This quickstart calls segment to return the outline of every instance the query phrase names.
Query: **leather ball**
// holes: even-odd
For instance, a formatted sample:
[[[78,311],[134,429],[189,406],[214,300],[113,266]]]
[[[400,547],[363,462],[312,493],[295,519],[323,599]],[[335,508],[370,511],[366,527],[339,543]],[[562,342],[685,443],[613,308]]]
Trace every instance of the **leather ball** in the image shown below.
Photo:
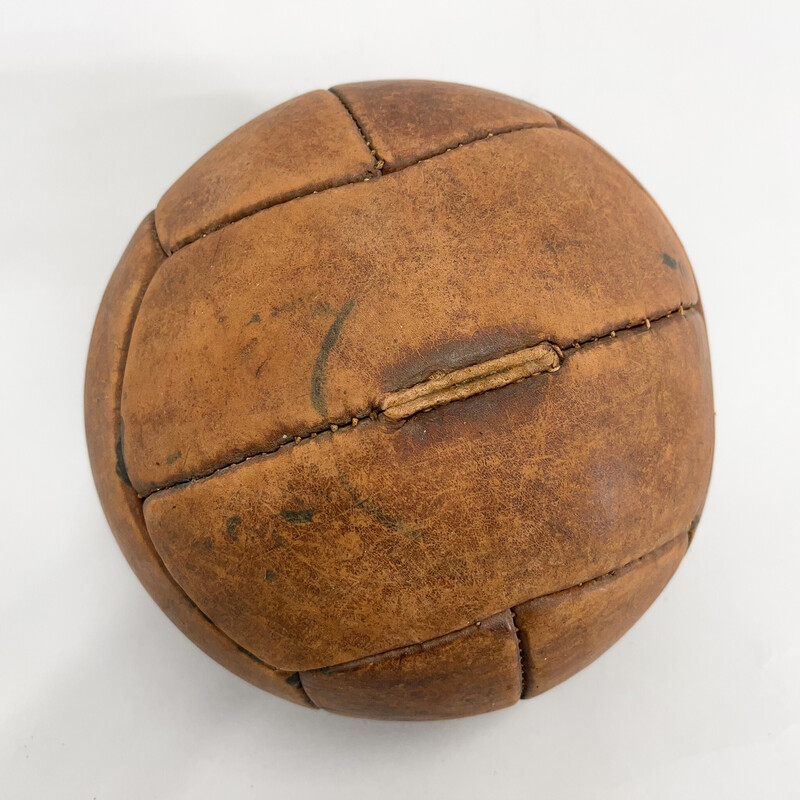
[[[219,143],[174,183],[135,232],[107,286],[92,337],[86,380],[86,426],[93,474],[110,525],[136,576],[176,625],[212,658],[256,686],[300,704],[352,715],[402,719],[446,718],[484,712],[539,694],[586,666],[624,633],[663,589],[688,549],[706,496],[713,451],[712,389],[704,319],[690,262],[668,221],[640,184],[604,150],[556,115],[517,99],[471,87],[425,81],[379,81],[308,93],[262,114]]]

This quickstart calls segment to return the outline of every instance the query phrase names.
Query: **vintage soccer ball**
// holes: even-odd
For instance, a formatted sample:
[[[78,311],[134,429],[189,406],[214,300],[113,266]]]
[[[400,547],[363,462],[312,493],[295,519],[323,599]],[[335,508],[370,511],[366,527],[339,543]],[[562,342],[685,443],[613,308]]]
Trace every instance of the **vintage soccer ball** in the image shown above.
[[[294,702],[352,715],[405,719],[445,718],[490,711],[545,691],[591,662],[625,632],[666,585],[690,544],[707,492],[713,449],[712,391],[706,333],[696,283],[684,249],[656,203],[622,166],[569,123],[531,104],[485,90],[436,82],[380,81],[311,92],[270,110],[233,133],[188,169],[140,225],[109,282],[95,325],[87,367],[86,423],[93,474],[110,525],[139,580],[179,628],[214,659],[251,683]]]

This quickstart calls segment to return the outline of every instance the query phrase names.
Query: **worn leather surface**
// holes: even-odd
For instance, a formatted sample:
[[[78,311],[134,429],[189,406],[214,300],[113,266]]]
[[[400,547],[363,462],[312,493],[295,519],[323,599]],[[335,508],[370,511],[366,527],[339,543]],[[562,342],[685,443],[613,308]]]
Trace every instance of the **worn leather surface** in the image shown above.
[[[126,464],[134,486],[143,494],[275,447],[286,439],[367,413],[385,393],[412,385],[438,370],[449,371],[547,340],[562,346],[697,302],[696,288],[684,250],[652,202],[622,170],[574,134],[547,128],[520,131],[485,139],[380,178],[323,192],[270,208],[188,245],[171,257],[153,279],[137,319],[125,381]]]
[[[329,710],[349,715],[386,719],[435,719],[459,717],[496,710],[512,705],[519,699],[522,690],[517,637],[512,616],[508,611],[480,623],[432,641],[395,650],[348,664],[301,674],[302,684],[314,703]]]
[[[384,173],[400,169],[420,159],[486,136],[524,127],[557,127],[553,116],[536,106],[508,96],[469,86],[441,82],[406,80],[402,81],[378,81],[340,85],[332,89],[348,107],[382,162]]]
[[[140,224],[110,280],[99,309],[91,341],[85,383],[85,412],[88,449],[97,491],[110,526],[125,557],[142,584],[176,626],[217,662],[251,683],[296,703],[310,705],[294,674],[274,670],[244,651],[206,618],[165,569],[152,544],[144,522],[141,500],[130,485],[121,456],[120,393],[132,326],[142,297],[150,280],[163,261],[164,255],[155,236],[153,213]]]
[[[546,691],[582,669],[613,645],[649,607],[673,575],[688,547],[688,533],[683,533],[674,539],[635,561],[586,583],[524,603],[513,609],[523,653],[525,697],[531,697]]]
[[[338,99],[328,91],[315,91],[290,100],[266,112],[228,136],[187,170],[159,201],[156,211],[157,233],[167,253],[207,232],[271,204],[366,177],[373,173],[374,160],[366,148],[357,127]]]
[[[301,670],[312,700],[345,714],[418,718],[460,715],[510,703],[508,626],[477,628],[517,610],[524,652],[549,652],[549,678],[514,659],[533,687],[549,685],[597,655],[647,607],[669,576],[648,555],[694,529],[707,490],[713,447],[713,409],[705,329],[690,263],[668,221],[640,185],[609,155],[563,121],[529,104],[473,88],[420,82],[377,82],[304,95],[246,125],[189,169],[160,202],[154,220],[162,242],[146,269],[127,267],[113,280],[134,287],[109,291],[100,314],[119,321],[95,331],[87,380],[87,421],[94,471],[109,519],[130,559],[150,564],[149,591],[168,612],[175,596],[205,625],[183,625],[202,647],[215,639],[235,672],[255,663],[266,689],[311,704],[295,674]],[[598,606],[581,584],[629,565],[620,592]],[[131,487],[113,481],[117,448]],[[561,601],[545,614],[549,595]],[[116,448],[122,416],[125,440]]]
[[[145,501],[145,517],[153,542],[171,573],[212,620],[250,652],[282,669],[306,670],[351,660],[459,629],[531,598],[574,585],[630,561],[688,529],[702,504],[709,467],[710,401],[704,326],[698,312],[689,311],[570,352],[559,372],[544,374],[416,416],[398,426],[381,418],[320,435],[220,471],[207,478],[154,493]]]

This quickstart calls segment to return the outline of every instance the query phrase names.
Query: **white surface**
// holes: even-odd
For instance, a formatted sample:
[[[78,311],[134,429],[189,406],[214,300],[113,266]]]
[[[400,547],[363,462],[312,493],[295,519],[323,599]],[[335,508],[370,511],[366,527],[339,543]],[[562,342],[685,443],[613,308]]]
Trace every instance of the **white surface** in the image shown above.
[[[0,798],[519,798],[797,798],[800,749],[800,543],[797,514],[798,408],[797,320],[800,135],[797,3],[681,2],[343,2],[7,2],[0,21],[0,360],[2,531],[0,538]],[[588,132],[624,162],[655,195],[683,239],[699,278],[710,330],[716,392],[718,445],[711,494],[694,546],[672,583],[639,625],[593,666],[545,696],[493,715],[446,723],[376,723],[311,712],[263,694],[221,669],[179,634],[140,587],[109,534],[91,482],[82,429],[82,371],[94,314],[108,276],[135,226],[175,177],[219,138],[264,109],[301,92],[342,82],[386,77],[429,77],[487,86],[549,107]]]

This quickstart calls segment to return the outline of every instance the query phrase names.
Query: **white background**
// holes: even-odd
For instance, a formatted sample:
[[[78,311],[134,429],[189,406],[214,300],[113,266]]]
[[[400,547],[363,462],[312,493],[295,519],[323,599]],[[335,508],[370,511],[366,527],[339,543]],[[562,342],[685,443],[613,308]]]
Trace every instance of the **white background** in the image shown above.
[[[5,798],[518,798],[790,798],[800,794],[800,526],[798,522],[798,297],[800,293],[799,9],[796,2],[551,0],[539,2],[184,2],[3,2],[0,24],[0,406],[2,514],[0,552],[0,797]],[[109,274],[138,222],[177,175],[223,135],[263,110],[298,93],[351,80],[424,76],[485,86],[541,104],[578,125],[624,162],[655,195],[683,239],[697,272],[709,324],[715,381],[718,443],[711,493],[694,546],[674,580],[641,623],[595,665],[544,696],[492,715],[441,723],[378,723],[304,710],[260,692],[217,666],[178,633],[140,587],[109,533],[93,488],[84,443],[82,412],[83,367],[93,318]]]

